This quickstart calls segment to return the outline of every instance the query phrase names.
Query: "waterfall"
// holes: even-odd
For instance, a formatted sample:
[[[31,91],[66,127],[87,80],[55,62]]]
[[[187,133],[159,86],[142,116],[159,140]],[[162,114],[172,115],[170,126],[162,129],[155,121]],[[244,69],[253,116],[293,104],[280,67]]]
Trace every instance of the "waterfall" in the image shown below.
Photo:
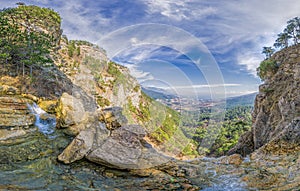
[[[53,116],[49,114],[43,110],[35,103],[31,104],[33,105],[27,104],[29,109],[34,116],[35,114],[36,120],[34,125],[37,127],[38,127],[39,131],[51,138],[55,138],[55,136],[53,134],[55,130],[56,125],[56,121],[55,116]]]

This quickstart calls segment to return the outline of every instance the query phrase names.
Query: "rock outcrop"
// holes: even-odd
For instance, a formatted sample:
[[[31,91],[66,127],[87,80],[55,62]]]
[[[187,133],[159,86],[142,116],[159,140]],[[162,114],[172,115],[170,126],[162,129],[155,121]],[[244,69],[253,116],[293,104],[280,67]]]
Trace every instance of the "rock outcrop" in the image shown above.
[[[35,117],[30,111],[27,104],[32,104],[32,100],[25,98],[20,95],[20,91],[16,88],[11,86],[0,85],[0,140],[1,142],[17,137],[25,135],[30,132],[29,127],[33,126],[35,121]]]
[[[284,136],[284,132],[289,131],[293,131],[293,120],[300,116],[300,45],[287,48],[273,55],[270,59],[276,62],[279,67],[276,73],[269,76],[265,81],[265,83],[260,86],[258,94],[255,101],[255,107],[252,115],[253,119],[253,125],[251,131],[242,136],[237,146],[230,150],[228,154],[237,153],[244,155],[249,154],[255,150],[275,140],[280,139],[280,136]],[[294,137],[289,140],[295,141],[299,143],[299,137]],[[290,142],[286,140],[288,144]]]
[[[143,139],[146,135],[146,132],[144,128],[138,125],[127,125],[127,120],[120,112],[120,108],[111,108],[103,110],[101,118],[105,120],[106,124],[97,120],[93,124],[91,127],[81,131],[78,135],[63,152],[59,155],[58,159],[66,164],[85,158],[93,162],[117,169],[143,169],[161,165],[171,159],[159,153],[148,143]]]

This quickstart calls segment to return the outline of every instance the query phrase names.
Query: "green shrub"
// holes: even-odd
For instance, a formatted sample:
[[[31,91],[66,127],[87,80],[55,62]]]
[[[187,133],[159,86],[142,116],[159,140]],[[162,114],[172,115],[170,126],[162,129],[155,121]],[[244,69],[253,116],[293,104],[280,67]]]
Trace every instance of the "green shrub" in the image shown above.
[[[76,48],[74,41],[71,41],[68,45],[68,53],[69,57],[73,57],[74,53],[74,52]]]
[[[259,67],[257,69],[257,73],[259,77],[263,80],[264,80],[271,74],[275,74],[277,72],[278,68],[278,67],[275,61],[268,59],[269,60],[265,60],[261,62]]]
[[[109,100],[101,96],[98,96],[97,99],[97,104],[101,107],[109,106],[111,104]]]

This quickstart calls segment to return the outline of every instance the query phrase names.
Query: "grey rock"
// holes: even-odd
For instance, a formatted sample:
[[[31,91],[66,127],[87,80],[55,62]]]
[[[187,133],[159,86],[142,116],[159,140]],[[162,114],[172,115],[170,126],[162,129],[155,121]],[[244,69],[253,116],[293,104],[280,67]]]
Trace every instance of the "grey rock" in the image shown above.
[[[124,115],[122,114],[122,110],[124,110],[120,107],[109,107],[111,108],[106,108],[101,110],[100,113],[99,120],[104,123],[105,123],[107,128],[110,130],[116,129],[122,126],[127,125],[128,121]]]
[[[151,147],[145,146],[143,138],[146,134],[143,128],[138,125],[129,125],[123,126],[115,130],[109,136],[109,131],[105,128],[103,122],[94,128],[90,128],[80,132],[79,134],[57,159],[66,163],[70,163],[83,158],[84,157],[93,162],[113,168],[122,169],[141,169],[154,167],[167,162],[172,159],[158,152]]]

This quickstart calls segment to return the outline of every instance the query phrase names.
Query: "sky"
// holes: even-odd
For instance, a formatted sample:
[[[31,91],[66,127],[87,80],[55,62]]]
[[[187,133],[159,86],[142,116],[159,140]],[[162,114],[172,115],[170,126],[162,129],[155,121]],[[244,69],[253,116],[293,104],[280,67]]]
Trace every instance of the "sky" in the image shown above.
[[[220,94],[225,91],[225,96],[232,96],[256,92],[261,81],[256,75],[256,69],[265,56],[261,54],[262,46],[272,46],[278,33],[282,31],[289,19],[300,15],[300,3],[296,0],[229,0],[225,1],[217,0],[95,0],[68,0],[64,1],[58,0],[22,0],[28,5],[32,4],[52,8],[62,16],[62,29],[69,39],[78,39],[91,41],[106,49],[108,56],[113,60],[128,67],[131,71],[132,75],[136,77],[143,86],[171,89],[183,94],[190,94],[196,92],[202,95],[216,91],[215,95]],[[0,0],[0,8],[13,7],[20,0]]]

